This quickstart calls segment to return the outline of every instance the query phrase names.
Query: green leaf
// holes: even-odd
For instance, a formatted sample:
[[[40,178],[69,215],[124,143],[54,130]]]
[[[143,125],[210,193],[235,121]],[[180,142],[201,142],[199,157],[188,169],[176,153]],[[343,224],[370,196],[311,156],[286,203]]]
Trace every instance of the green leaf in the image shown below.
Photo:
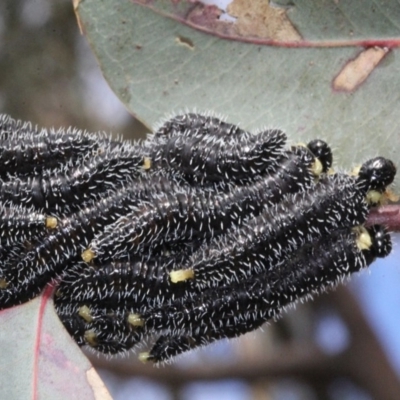
[[[52,302],[49,298],[51,290],[47,289],[42,296],[20,306],[0,311],[0,321],[1,325],[0,334],[1,353],[0,382],[0,399],[63,399],[72,398],[104,400],[111,400],[110,395],[94,369],[76,344],[65,330],[54,310]]]
[[[76,5],[77,16],[110,86],[133,114],[148,126],[152,126],[163,117],[185,109],[210,110],[223,115],[231,122],[238,123],[244,128],[253,130],[264,127],[279,127],[285,130],[294,142],[317,137],[327,139],[335,151],[336,165],[347,167],[378,154],[391,158],[400,165],[400,153],[398,149],[400,138],[397,108],[400,98],[400,61],[396,47],[400,42],[400,4],[387,1],[378,3],[365,0],[357,2],[322,1],[279,1],[280,8],[270,7],[267,0],[235,0],[228,10],[238,17],[235,22],[222,22],[218,18],[223,12],[214,6],[203,6],[198,2],[164,0],[119,2],[117,7],[113,2],[86,0]],[[350,73],[345,74],[353,82],[347,88],[335,80],[350,61],[364,52],[364,46],[380,45],[376,53],[372,47]],[[364,81],[357,83],[354,79],[364,77]],[[274,30],[264,28],[273,24]],[[389,52],[385,46],[394,47]]]

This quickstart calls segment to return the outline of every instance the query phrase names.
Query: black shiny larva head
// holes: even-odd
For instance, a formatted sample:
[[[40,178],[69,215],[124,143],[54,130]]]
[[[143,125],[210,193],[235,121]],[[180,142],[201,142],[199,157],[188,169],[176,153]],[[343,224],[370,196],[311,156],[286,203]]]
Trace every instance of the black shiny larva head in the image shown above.
[[[333,156],[332,151],[330,147],[325,141],[318,139],[310,141],[307,145],[308,149],[313,153],[315,157],[319,159],[323,167],[323,172],[326,173],[332,165],[333,161]]]
[[[377,157],[367,161],[362,165],[358,174],[358,181],[364,185],[367,190],[375,190],[381,192],[385,191],[386,187],[392,183],[396,174],[396,167],[392,161],[383,157]]]
[[[369,250],[373,258],[377,257],[381,258],[385,257],[389,255],[392,249],[392,243],[390,235],[384,227],[380,225],[374,225],[367,228],[370,235],[372,244]]]

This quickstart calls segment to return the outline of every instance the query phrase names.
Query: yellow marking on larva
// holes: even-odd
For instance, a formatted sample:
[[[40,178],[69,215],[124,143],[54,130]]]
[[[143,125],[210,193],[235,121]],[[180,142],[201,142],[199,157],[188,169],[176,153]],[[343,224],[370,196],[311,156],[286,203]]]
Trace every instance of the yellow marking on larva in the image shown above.
[[[353,228],[353,231],[358,235],[356,241],[357,247],[361,250],[368,250],[371,248],[372,244],[372,240],[370,235],[366,228],[362,226],[357,227]]]
[[[352,172],[348,175],[353,176],[358,176],[362,166],[360,165],[356,167],[351,171]]]
[[[311,171],[315,177],[319,177],[322,174],[323,170],[323,166],[321,162],[317,157],[314,162],[311,166]]]
[[[46,220],[46,228],[51,229],[55,229],[57,226],[58,222],[57,218],[53,217],[47,217]]]
[[[135,327],[142,327],[144,324],[144,320],[142,319],[140,314],[129,314],[127,319],[128,323]]]
[[[96,333],[92,330],[87,330],[86,332],[85,330],[84,337],[85,341],[91,346],[94,347],[98,345],[97,337]]]
[[[82,318],[87,322],[89,323],[93,320],[90,309],[88,306],[84,305],[85,306],[80,307],[78,313],[78,315]]]
[[[383,196],[383,194],[378,191],[374,190],[371,190],[367,193],[366,198],[367,204],[372,204],[372,205],[376,204],[380,204]]]
[[[93,250],[89,249],[86,249],[81,255],[82,259],[87,263],[91,262],[95,257],[96,255]]]
[[[170,279],[172,283],[176,283],[188,280],[194,278],[194,271],[190,269],[184,270],[183,269],[181,270],[171,271],[170,274]]]
[[[144,160],[143,164],[143,168],[144,170],[148,170],[150,169],[152,165],[151,158],[147,157],[145,157]]]
[[[138,358],[142,363],[147,363],[151,357],[149,352],[141,352],[143,353],[139,353]]]
[[[3,278],[1,279],[0,280],[0,289],[6,289],[8,287],[9,283]]]

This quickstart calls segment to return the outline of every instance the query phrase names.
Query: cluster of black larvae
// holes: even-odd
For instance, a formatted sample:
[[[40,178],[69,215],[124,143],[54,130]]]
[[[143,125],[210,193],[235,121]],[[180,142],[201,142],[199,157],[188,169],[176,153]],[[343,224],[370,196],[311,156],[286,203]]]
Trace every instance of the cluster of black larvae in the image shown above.
[[[124,352],[144,342],[154,341],[152,349],[139,355],[140,360],[165,361],[181,353],[223,338],[236,337],[280,316],[288,306],[335,286],[353,273],[367,267],[377,257],[386,257],[391,251],[391,238],[382,226],[364,227],[370,208],[380,203],[396,173],[394,163],[382,157],[371,159],[350,174],[332,172],[332,152],[325,142],[316,139],[305,145],[287,147],[285,134],[279,130],[267,130],[252,134],[213,117],[197,114],[183,114],[170,119],[143,142],[133,143],[77,130],[42,130],[4,115],[0,117],[0,196],[1,200],[0,309],[20,304],[37,296],[49,282],[56,282],[54,301],[59,318],[79,345],[87,345],[108,355]]]

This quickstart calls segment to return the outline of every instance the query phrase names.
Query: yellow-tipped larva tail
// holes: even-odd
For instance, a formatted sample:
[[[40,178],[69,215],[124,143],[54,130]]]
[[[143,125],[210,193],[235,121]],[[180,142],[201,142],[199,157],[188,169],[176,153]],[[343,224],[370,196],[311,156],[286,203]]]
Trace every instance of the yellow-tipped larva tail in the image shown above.
[[[79,308],[78,315],[82,318],[87,322],[92,322],[93,319],[91,313],[90,309],[88,306],[84,305]]]
[[[147,363],[152,358],[149,352],[141,352],[143,353],[139,353],[138,358],[142,363]]]
[[[143,169],[145,170],[149,170],[151,168],[152,164],[151,158],[147,157],[145,157],[143,163]]]
[[[361,169],[362,165],[360,165],[354,168],[353,169],[350,173],[349,175],[354,176],[358,176]]]
[[[46,223],[45,221],[46,227],[46,228],[51,229],[55,229],[57,226],[58,222],[57,218],[49,216],[49,217],[46,218]]]
[[[86,332],[85,330],[84,337],[85,341],[91,346],[94,347],[98,345],[97,337],[96,333],[92,330],[87,330]]]
[[[194,278],[194,271],[190,269],[185,269],[187,270],[182,269],[182,270],[171,271],[170,274],[170,279],[172,283],[176,283],[188,280]]]
[[[369,205],[385,205],[389,203],[390,202],[398,202],[400,198],[399,195],[398,195],[388,188],[385,192],[381,193],[378,191],[372,190],[368,192],[366,196],[366,200]]]
[[[356,240],[357,247],[361,250],[368,250],[371,248],[372,244],[372,240],[370,235],[366,228],[362,226],[361,226],[353,228],[353,229],[357,234],[358,236]]]
[[[323,170],[323,166],[321,162],[317,157],[314,162],[311,166],[311,171],[315,177],[319,177],[322,174]]]
[[[367,204],[373,205],[376,204],[380,204],[382,200],[383,196],[383,194],[378,191],[374,190],[371,190],[367,193],[366,198]]]
[[[9,283],[3,278],[1,279],[0,280],[0,289],[6,289],[8,287]]]
[[[127,318],[128,323],[135,327],[140,327],[144,326],[144,320],[142,319],[140,314],[135,314],[131,313],[133,314],[129,314]]]
[[[91,262],[95,257],[96,255],[93,250],[91,250],[90,248],[86,250],[81,254],[82,259],[87,263]]]

